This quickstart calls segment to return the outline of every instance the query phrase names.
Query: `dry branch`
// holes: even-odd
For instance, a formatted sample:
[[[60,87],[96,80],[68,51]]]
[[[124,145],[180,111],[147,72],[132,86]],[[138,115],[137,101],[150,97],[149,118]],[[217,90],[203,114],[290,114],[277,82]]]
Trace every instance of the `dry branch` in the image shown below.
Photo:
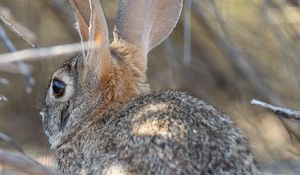
[[[0,141],[2,141],[10,145],[20,152],[23,153],[24,153],[23,149],[12,139],[6,135],[4,133],[0,132]]]
[[[33,175],[62,175],[62,173],[56,171],[50,168],[36,163],[29,160],[25,157],[22,156],[15,153],[5,151],[1,149],[0,150],[0,164],[1,164],[12,167],[21,172],[27,173]]]
[[[5,97],[5,96],[0,94],[0,101],[8,101],[7,97]]]
[[[186,0],[184,6],[184,33],[183,31],[184,39],[184,44],[183,53],[184,63],[188,65],[189,64],[191,63],[191,28],[191,11],[193,0]]]
[[[0,85],[8,85],[9,83],[9,81],[7,79],[0,77]]]
[[[45,59],[49,59],[49,57],[62,55],[69,54],[82,51],[85,49],[86,50],[95,48],[95,46],[94,45],[87,42],[85,43],[81,43],[69,44],[54,46],[50,47],[40,48],[27,49],[18,51],[11,53],[1,54],[0,57],[0,64],[9,63],[11,63],[17,61],[28,61]]]
[[[0,133],[0,141],[1,141],[7,144],[21,153],[24,157],[33,162],[38,164],[38,162],[37,162],[25,153],[26,152],[22,149],[23,148],[16,143],[18,142],[16,142],[8,136],[1,132]],[[7,101],[6,97],[0,95],[0,101],[1,100],[2,100],[1,98],[5,98],[4,100]]]
[[[208,1],[210,5],[211,10],[221,30],[222,34],[216,30],[209,19],[204,14],[206,6],[205,7],[201,6],[201,2],[195,1],[192,7],[193,12],[197,19],[203,26],[207,32],[207,33],[214,43],[217,46],[233,68],[241,77],[246,78],[249,83],[255,90],[257,92],[262,96],[271,100],[274,99],[271,92],[268,90],[267,85],[262,79],[260,75],[253,69],[253,65],[247,60],[249,60],[247,56],[240,47],[240,46],[236,44],[228,34],[228,27],[226,21],[216,6],[216,1]]]
[[[11,73],[16,74],[22,74],[24,73],[20,70],[18,65],[12,63],[8,63],[6,64],[0,64],[0,71],[3,72]],[[32,69],[30,65],[28,65],[29,70],[32,71]]]
[[[284,118],[288,118],[298,120],[300,120],[300,111],[293,110],[286,108],[274,106],[270,104],[257,100],[253,99],[251,102],[252,105],[256,105],[264,108],[270,110],[275,113],[275,114]]]
[[[24,63],[20,61],[16,62],[16,63],[24,78],[24,79],[26,90],[27,93],[31,93],[32,89],[32,87],[35,83],[35,81],[28,66]],[[6,47],[7,47],[10,52],[14,52],[18,50],[16,48],[6,33],[3,27],[0,24],[0,36],[2,39]]]
[[[36,47],[36,45],[32,42],[37,39],[36,38],[35,34],[25,27],[16,21],[7,8],[0,6],[0,20],[12,31],[20,37],[32,47]]]

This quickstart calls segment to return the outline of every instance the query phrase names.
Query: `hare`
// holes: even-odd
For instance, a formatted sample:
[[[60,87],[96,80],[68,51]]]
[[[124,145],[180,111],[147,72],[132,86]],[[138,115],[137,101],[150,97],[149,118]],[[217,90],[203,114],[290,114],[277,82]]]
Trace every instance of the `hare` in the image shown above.
[[[181,92],[164,91],[160,92],[151,92],[146,80],[147,58],[148,52],[162,42],[171,32],[178,21],[182,8],[183,0],[120,0],[117,14],[113,42],[109,43],[108,30],[103,11],[99,0],[70,0],[77,22],[77,26],[82,42],[88,43],[91,47],[67,61],[54,73],[49,85],[41,114],[45,134],[48,136],[50,148],[54,150],[58,168],[66,174],[160,174],[260,174],[247,142],[238,128],[230,118],[208,103]]]

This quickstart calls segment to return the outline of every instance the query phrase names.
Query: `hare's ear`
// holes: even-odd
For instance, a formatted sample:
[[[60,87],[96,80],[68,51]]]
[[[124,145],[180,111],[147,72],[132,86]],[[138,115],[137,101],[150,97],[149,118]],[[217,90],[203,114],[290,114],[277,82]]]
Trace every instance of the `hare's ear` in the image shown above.
[[[100,78],[103,67],[107,67],[107,65],[102,65],[109,62],[104,60],[109,58],[109,41],[107,24],[105,18],[100,2],[100,0],[70,0],[77,22],[77,29],[80,35],[82,42],[87,42],[89,47],[91,47],[84,55],[84,77],[96,77],[95,81]],[[92,74],[92,76],[88,76],[88,74]]]
[[[176,25],[178,21],[182,8],[183,0],[120,0],[119,9],[118,9],[116,25],[115,24],[114,39],[116,40],[121,39],[133,44],[143,50],[143,51],[146,56],[148,52],[162,42],[172,31]]]

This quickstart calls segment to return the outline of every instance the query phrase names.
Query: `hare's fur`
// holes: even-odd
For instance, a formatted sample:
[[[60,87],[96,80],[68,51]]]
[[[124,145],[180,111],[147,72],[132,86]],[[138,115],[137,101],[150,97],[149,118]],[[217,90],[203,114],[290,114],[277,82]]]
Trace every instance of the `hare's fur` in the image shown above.
[[[240,133],[235,124],[226,116],[207,103],[180,92],[159,92],[140,96],[128,104],[119,106],[109,109],[100,115],[96,112],[88,114],[85,121],[78,123],[64,136],[66,141],[63,145],[57,148],[57,155],[59,168],[65,172],[76,173],[83,171],[89,174],[259,174],[247,143]]]
[[[173,29],[178,20],[182,5],[182,0],[120,0],[120,7],[116,24],[114,41],[109,45],[106,24],[99,0],[70,0],[78,23],[78,28],[82,40],[94,43],[97,47],[77,55],[66,62],[54,73],[48,89],[43,108],[41,113],[45,132],[48,137],[51,148],[55,151],[58,168],[65,173],[74,174],[175,174],[260,174],[247,142],[241,134],[237,126],[225,115],[212,106],[205,102],[180,92],[151,92],[146,80],[147,60],[147,53],[154,47],[166,38]],[[61,95],[55,94],[56,88],[63,88]],[[61,82],[60,86],[53,88],[57,79]],[[147,21],[142,20],[145,16]],[[135,11],[139,12],[138,16]]]

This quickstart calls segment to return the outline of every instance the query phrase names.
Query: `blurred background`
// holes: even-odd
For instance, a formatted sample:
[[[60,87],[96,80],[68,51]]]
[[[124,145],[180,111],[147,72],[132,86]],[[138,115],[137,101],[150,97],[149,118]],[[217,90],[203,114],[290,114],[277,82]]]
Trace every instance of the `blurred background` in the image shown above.
[[[242,130],[243,134],[248,138],[259,165],[265,174],[300,174],[300,122],[289,120],[283,120],[263,109],[250,105],[250,100],[254,98],[280,106],[300,110],[300,0],[184,0],[184,8],[179,23],[169,38],[149,54],[148,80],[153,90],[166,89],[174,89],[188,92],[194,96],[205,99],[216,106],[221,110],[230,115]],[[43,132],[40,116],[38,115],[51,74],[63,61],[72,55],[68,55],[42,60],[37,59],[26,63],[32,74],[32,78],[25,77],[19,72],[0,65],[0,77],[7,79],[0,79],[0,93],[6,97],[8,101],[0,100],[0,131],[14,139],[31,156],[47,165],[52,165],[52,155]],[[10,20],[12,24],[24,32],[31,41],[39,47],[51,46],[79,42],[79,37],[73,26],[74,18],[67,0],[0,0],[0,14]],[[110,29],[113,28],[118,1],[107,1],[103,0],[102,3]],[[0,28],[4,29],[17,50],[27,49],[31,47],[0,21]],[[0,53],[11,52],[4,43],[0,39]],[[0,143],[1,147],[9,149],[7,145]]]

